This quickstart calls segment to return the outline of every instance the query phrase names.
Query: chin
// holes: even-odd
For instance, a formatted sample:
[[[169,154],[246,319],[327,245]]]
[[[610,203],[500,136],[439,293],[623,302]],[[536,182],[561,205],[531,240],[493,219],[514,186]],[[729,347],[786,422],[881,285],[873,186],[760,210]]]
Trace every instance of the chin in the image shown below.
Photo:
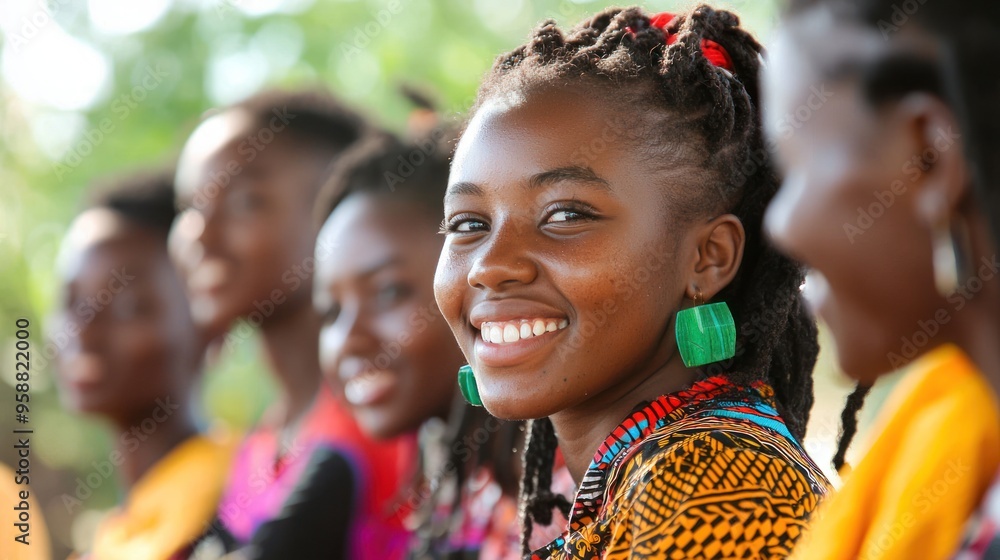
[[[360,428],[368,437],[377,440],[388,440],[400,435],[405,431],[398,428],[398,423],[389,418],[385,418],[384,415],[376,412],[362,411],[356,410],[354,414]]]
[[[881,352],[877,349],[871,348],[865,348],[861,345],[844,345],[838,343],[837,359],[840,367],[845,375],[860,384],[870,385],[883,376],[896,371],[890,364],[887,356],[889,352]]]
[[[546,417],[558,411],[553,411],[549,406],[537,406],[523,400],[515,400],[511,399],[509,394],[497,399],[490,398],[486,395],[481,395],[482,400],[485,408],[491,415],[499,419],[509,421],[522,421]]]

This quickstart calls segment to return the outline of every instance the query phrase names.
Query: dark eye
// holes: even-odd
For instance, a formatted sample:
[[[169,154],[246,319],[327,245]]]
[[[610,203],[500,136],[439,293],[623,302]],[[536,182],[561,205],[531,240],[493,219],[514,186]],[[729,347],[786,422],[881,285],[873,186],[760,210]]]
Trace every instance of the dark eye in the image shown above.
[[[323,326],[327,326],[331,325],[336,322],[341,310],[340,304],[336,302],[332,302],[326,310],[322,315],[322,322]]]
[[[110,306],[110,311],[111,315],[115,320],[124,321],[132,320],[140,318],[149,314],[153,311],[153,304],[146,298],[141,296],[130,290],[125,290],[115,296]]]
[[[557,206],[553,207],[545,220],[545,224],[559,224],[577,222],[587,220],[594,220],[597,216],[596,211],[586,205],[575,203],[568,205],[564,203]]]
[[[480,219],[466,215],[458,215],[449,220],[443,225],[442,232],[447,234],[450,233],[468,233],[484,231],[488,231],[488,224]]]
[[[561,210],[555,212],[549,216],[547,223],[564,222],[572,221],[585,218],[582,214],[572,210]]]
[[[389,307],[408,297],[413,292],[409,285],[401,283],[391,283],[379,289],[376,294],[376,300],[380,307]]]
[[[226,202],[229,209],[236,213],[247,213],[255,211],[263,205],[263,197],[259,194],[245,189],[235,191],[228,197]]]

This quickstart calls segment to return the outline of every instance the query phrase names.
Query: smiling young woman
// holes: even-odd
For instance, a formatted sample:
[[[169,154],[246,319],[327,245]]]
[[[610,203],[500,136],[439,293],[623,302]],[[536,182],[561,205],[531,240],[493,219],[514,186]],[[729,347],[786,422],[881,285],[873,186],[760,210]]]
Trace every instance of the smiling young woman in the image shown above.
[[[533,553],[534,558],[664,557],[707,558],[720,555],[786,556],[827,488],[825,479],[800,446],[812,400],[811,370],[817,354],[816,331],[800,300],[801,269],[766,245],[759,230],[763,210],[778,186],[763,147],[756,98],[760,48],[731,14],[703,6],[683,16],[647,16],[639,8],[607,10],[564,34],[550,21],[538,28],[528,43],[499,59],[483,87],[454,157],[445,204],[446,242],[435,277],[435,296],[474,373],[474,386],[488,410],[500,418],[533,419],[525,460],[521,504],[526,544],[535,522],[548,523],[556,506],[571,517],[566,533]],[[580,489],[572,505],[552,494],[548,487],[556,443]],[[759,317],[767,310],[778,318],[763,328]],[[716,531],[691,530],[709,523]]]

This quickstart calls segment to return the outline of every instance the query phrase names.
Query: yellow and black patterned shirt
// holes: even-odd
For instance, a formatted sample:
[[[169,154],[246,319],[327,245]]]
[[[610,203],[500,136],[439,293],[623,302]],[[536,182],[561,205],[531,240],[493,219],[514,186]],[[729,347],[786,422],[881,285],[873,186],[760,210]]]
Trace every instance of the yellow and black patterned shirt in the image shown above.
[[[631,415],[612,432],[598,451],[579,486],[567,533],[531,555],[531,560],[592,559],[770,559],[787,557],[828,487],[827,480],[786,427],[776,410],[771,387],[759,382],[750,387],[734,385],[720,375],[697,383],[691,389],[661,397]]]

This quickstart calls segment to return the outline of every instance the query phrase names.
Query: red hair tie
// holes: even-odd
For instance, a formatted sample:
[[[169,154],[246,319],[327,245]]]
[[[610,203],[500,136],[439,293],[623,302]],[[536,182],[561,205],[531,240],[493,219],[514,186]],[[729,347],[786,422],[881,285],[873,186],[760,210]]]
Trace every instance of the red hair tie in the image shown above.
[[[701,50],[706,59],[715,66],[719,67],[731,72],[735,72],[733,62],[729,54],[723,46],[712,40],[703,38],[701,41]],[[675,43],[677,38],[675,33],[667,31],[666,26],[676,17],[673,13],[664,12],[650,16],[650,26],[662,29],[666,35],[666,44],[669,45]],[[635,34],[631,28],[625,28],[629,34]]]

